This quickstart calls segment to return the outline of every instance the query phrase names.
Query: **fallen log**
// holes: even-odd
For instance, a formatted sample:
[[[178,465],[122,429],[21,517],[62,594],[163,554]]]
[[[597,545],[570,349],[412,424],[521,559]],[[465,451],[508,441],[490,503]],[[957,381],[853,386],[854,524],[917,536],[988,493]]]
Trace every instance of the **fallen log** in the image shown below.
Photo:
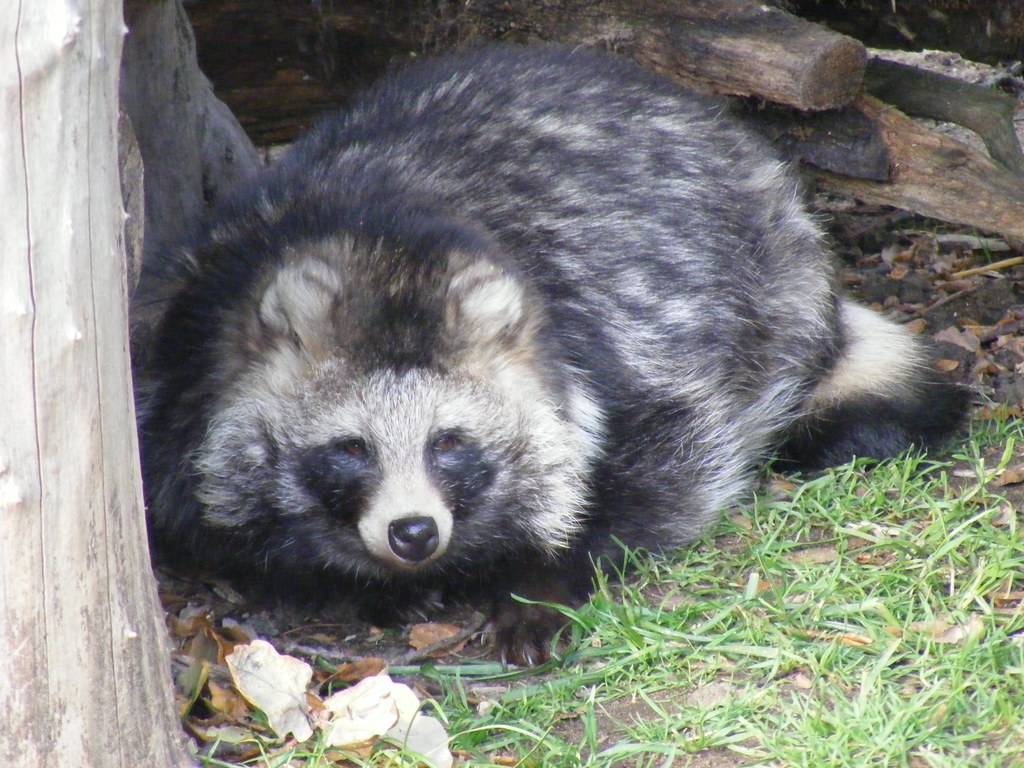
[[[753,95],[803,110],[829,109],[847,104],[860,91],[867,55],[861,43],[754,0],[558,0],[481,0],[460,7],[461,23],[489,37],[500,37],[503,29],[512,26],[520,35],[613,49],[692,88],[730,95]]]
[[[331,4],[294,0],[204,0],[188,4],[198,42],[200,64],[224,100],[258,144],[286,142],[306,128],[320,112],[344,102],[354,92],[380,75],[388,64],[468,42],[491,39],[525,42],[543,40],[605,48],[627,56],[692,88],[726,94],[749,95],[807,110],[829,109],[849,102],[860,90],[867,56],[861,43],[752,0],[479,0],[470,4],[430,0],[396,3],[362,0]]]
[[[998,91],[934,72],[873,56],[868,64],[865,85],[867,92],[896,107],[908,115],[955,123],[973,131],[981,137],[991,157],[1007,169],[1019,174],[1024,174],[1024,155],[1014,129],[1013,119],[1018,103],[1016,99]]]
[[[478,0],[468,3],[415,0],[399,3],[356,0],[343,4],[310,4],[305,0],[203,0],[189,5],[197,23],[201,63],[209,68],[219,91],[257,141],[287,141],[311,123],[315,113],[337,102],[378,75],[388,62],[478,39],[549,40],[613,49],[698,90],[747,95],[805,110],[804,114],[772,106],[753,118],[787,151],[816,167],[824,185],[870,202],[887,204],[952,222],[969,224],[1019,242],[1024,234],[1021,178],[1002,166],[1017,167],[1013,147],[1005,140],[1007,99],[982,94],[975,85],[965,89],[910,73],[916,85],[908,95],[883,65],[875,68],[872,85],[908,109],[933,116],[952,118],[982,133],[999,162],[924,127],[878,100],[864,97],[838,111],[821,108],[843,106],[861,87],[866,55],[859,43],[750,0]],[[936,94],[946,106],[929,103],[928,96]],[[997,105],[994,118],[984,106]]]
[[[983,231],[997,233],[1016,243],[1024,242],[1024,177],[1015,174],[971,147],[922,126],[898,110],[869,95],[863,95],[851,105],[869,120],[885,145],[889,159],[889,176],[887,180],[856,178],[821,169],[814,169],[814,175],[825,189],[852,196],[869,203],[891,205],[945,221],[973,226]]]

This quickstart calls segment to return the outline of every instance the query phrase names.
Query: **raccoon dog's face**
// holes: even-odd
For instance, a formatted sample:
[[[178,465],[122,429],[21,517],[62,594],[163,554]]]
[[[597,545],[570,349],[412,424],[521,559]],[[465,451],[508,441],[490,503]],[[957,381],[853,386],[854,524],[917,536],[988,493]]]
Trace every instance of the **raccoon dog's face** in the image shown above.
[[[341,242],[290,255],[260,285],[251,311],[225,333],[223,359],[232,361],[230,382],[194,460],[208,524],[268,531],[268,562],[340,570],[381,580],[405,573],[476,571],[483,562],[531,548],[554,551],[566,545],[580,520],[587,436],[575,424],[544,368],[537,340],[538,318],[522,285],[489,261],[452,253],[428,268],[404,256]]]

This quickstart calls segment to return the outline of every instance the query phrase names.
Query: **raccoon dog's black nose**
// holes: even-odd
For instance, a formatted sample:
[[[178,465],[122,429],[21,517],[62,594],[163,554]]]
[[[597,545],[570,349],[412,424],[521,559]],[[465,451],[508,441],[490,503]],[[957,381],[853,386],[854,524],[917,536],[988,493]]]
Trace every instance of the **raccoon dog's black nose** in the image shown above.
[[[389,524],[389,543],[393,552],[403,559],[412,562],[420,562],[430,557],[437,549],[439,542],[437,527],[433,517],[417,516],[398,519]]]

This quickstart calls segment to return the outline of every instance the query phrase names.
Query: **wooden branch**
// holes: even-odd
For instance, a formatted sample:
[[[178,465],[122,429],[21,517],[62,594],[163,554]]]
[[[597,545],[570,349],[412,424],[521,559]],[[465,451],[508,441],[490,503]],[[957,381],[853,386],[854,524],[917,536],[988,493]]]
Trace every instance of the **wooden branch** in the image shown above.
[[[867,53],[859,42],[753,0],[557,0],[482,0],[461,8],[462,19],[495,38],[506,25],[543,39],[605,47],[621,52],[691,88],[731,95],[754,95],[804,110],[829,109],[847,104],[861,89]]]
[[[859,42],[761,3],[742,0],[722,0],[718,2],[664,3],[663,16],[652,17],[653,23],[634,40],[630,54],[639,61],[690,86],[729,95],[756,96],[803,110],[822,110],[840,107],[849,102],[860,92],[867,54]],[[626,3],[620,12],[625,16],[634,3]]]
[[[350,0],[344,3],[311,3],[307,0],[202,0],[188,6],[199,43],[200,64],[213,81],[218,92],[259,144],[288,141],[307,127],[320,112],[343,103],[352,93],[378,77],[389,64],[470,41],[494,39],[522,42],[545,40],[605,48],[630,56],[694,89],[755,96],[810,111],[847,104],[861,89],[866,53],[861,43],[753,0],[482,0],[454,3],[443,0],[385,3],[374,0]]]
[[[534,38],[608,48],[624,54],[693,88],[735,95],[753,95],[808,111],[832,108],[846,104],[860,91],[867,54],[861,43],[754,0],[478,0],[473,3],[456,4],[454,15],[441,15],[425,30],[428,43],[448,45],[472,38],[528,40]]]
[[[189,226],[199,218],[206,205],[260,164],[258,152],[227,109],[219,102],[197,65],[194,38],[180,0],[128,0],[125,4],[125,20],[131,32],[125,41],[120,89],[121,105],[132,122],[145,169],[145,262],[162,249],[178,243]]]
[[[770,105],[751,110],[748,103],[746,114],[755,129],[767,135],[788,158],[795,158],[821,169],[848,176],[886,182],[890,177],[890,156],[879,125],[853,106],[814,113],[796,113],[792,109]]]
[[[927,70],[879,58],[874,56],[868,64],[865,82],[867,91],[909,115],[956,123],[977,133],[983,140],[992,158],[1009,170],[1024,176],[1024,156],[1014,128],[1013,119],[1018,104],[1016,99],[1000,92]]]
[[[1024,241],[1024,183],[1021,178],[970,147],[923,127],[896,109],[883,103],[875,97],[864,95],[852,105],[876,125],[888,150],[890,159],[890,177],[888,181],[858,179],[818,169],[815,174],[825,188],[855,197],[869,203],[892,205],[946,221],[974,226],[985,231],[998,233],[1015,242]]]

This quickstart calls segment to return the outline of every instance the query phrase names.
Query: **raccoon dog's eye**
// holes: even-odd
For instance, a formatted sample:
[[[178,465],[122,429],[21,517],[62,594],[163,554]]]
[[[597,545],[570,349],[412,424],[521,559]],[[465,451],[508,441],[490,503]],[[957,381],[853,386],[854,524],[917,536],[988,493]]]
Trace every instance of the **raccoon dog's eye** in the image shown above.
[[[435,438],[432,444],[433,451],[437,453],[448,453],[461,447],[462,442],[458,435],[450,432],[445,432]]]
[[[353,458],[362,459],[367,458],[368,450],[365,441],[360,438],[344,438],[338,440],[333,443],[333,447],[337,450],[344,453]]]

